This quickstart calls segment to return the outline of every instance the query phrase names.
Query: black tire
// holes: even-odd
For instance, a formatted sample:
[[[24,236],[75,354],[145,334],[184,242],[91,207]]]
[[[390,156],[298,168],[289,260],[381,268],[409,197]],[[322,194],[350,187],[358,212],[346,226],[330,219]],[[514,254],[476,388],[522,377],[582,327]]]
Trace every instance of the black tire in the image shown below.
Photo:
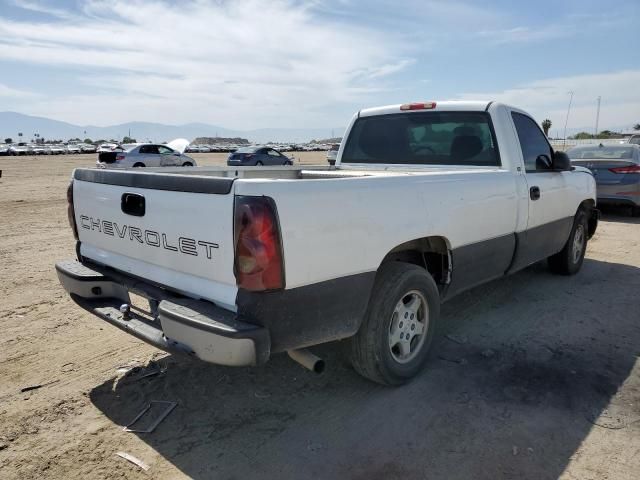
[[[633,206],[631,210],[631,215],[634,217],[640,217],[640,206]]]
[[[361,375],[375,382],[386,385],[400,385],[410,380],[421,370],[428,356],[440,311],[440,298],[435,282],[425,269],[411,264],[400,262],[388,262],[379,269],[365,316],[358,332],[350,341],[350,356],[353,367]],[[416,313],[416,323],[412,323],[413,315],[409,318],[397,315],[397,306],[410,296],[418,297],[416,293],[421,294],[426,304],[421,315],[428,314],[423,320],[423,334],[410,337],[408,343],[416,348],[403,363],[396,358],[402,352],[394,351],[390,344],[392,327],[403,326],[402,319],[407,318],[405,329],[413,331],[419,317]]]
[[[193,165],[193,163],[191,162],[185,162],[181,165],[184,167],[192,167]]]
[[[257,161],[259,162],[256,162],[256,166],[263,166],[263,163],[261,161]]]
[[[138,162],[133,165],[133,168],[140,168],[145,167],[145,164],[140,162]]]
[[[586,209],[580,208],[575,216],[572,228],[568,239],[562,250],[556,254],[548,257],[548,266],[553,273],[564,275],[574,275],[579,271],[583,263],[588,241],[588,220],[589,216]]]

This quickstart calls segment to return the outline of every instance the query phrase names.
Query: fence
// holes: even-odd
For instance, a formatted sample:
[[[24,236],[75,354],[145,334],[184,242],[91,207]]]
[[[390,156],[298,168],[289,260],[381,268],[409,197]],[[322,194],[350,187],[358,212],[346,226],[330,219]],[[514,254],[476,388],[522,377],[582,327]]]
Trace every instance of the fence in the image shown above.
[[[621,143],[627,143],[627,139],[623,139],[617,138],[619,139],[569,139],[565,140],[559,139],[550,140],[550,144],[555,147],[561,147],[565,145],[568,147],[571,147],[579,145],[590,145],[594,144],[613,145],[617,145]]]

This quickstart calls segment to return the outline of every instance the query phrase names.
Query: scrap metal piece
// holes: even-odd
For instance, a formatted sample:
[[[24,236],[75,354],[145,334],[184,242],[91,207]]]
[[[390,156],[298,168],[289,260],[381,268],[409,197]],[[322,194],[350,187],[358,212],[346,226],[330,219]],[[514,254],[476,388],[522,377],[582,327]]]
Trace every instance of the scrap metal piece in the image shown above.
[[[120,451],[116,453],[116,455],[134,464],[139,467],[145,471],[148,471],[151,467],[141,460],[125,452]]]
[[[158,401],[152,400],[130,423],[123,428],[124,431],[135,433],[152,433],[158,425],[166,418],[177,405],[177,402],[165,401]],[[137,429],[131,428],[139,419],[151,409],[154,404],[157,405],[166,405],[165,409],[151,425],[144,429]]]

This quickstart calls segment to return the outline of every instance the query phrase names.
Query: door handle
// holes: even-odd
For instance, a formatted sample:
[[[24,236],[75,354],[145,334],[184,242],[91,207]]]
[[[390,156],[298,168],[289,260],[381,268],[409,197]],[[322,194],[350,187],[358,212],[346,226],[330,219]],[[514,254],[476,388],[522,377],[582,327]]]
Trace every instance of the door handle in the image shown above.
[[[534,186],[530,187],[530,199],[534,201],[539,199],[541,195],[540,188],[537,186]]]

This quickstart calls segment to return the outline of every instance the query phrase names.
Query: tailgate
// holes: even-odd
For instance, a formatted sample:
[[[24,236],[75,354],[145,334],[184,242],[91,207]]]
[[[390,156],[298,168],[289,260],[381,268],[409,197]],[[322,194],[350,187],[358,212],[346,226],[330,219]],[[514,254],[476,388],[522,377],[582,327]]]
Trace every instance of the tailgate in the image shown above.
[[[176,290],[195,298],[207,299],[234,310],[237,290],[233,267],[234,254],[233,241],[233,179],[186,174],[79,169],[74,172],[73,198],[82,256],[102,264]]]

